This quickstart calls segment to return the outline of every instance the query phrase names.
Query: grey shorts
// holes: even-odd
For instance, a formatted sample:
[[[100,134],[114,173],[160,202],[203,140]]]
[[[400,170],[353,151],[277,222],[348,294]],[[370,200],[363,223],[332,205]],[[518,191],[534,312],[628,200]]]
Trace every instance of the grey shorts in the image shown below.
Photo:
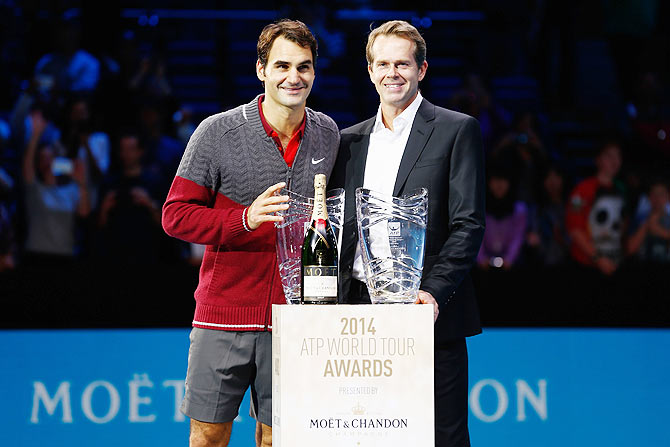
[[[251,386],[251,404],[250,415],[263,424],[271,425],[272,417],[272,395],[271,356],[272,340],[270,332],[238,332],[193,328],[191,332],[187,374],[185,385],[185,394],[181,410],[189,418],[204,422],[219,423],[232,421],[237,417],[240,404],[247,389]]]

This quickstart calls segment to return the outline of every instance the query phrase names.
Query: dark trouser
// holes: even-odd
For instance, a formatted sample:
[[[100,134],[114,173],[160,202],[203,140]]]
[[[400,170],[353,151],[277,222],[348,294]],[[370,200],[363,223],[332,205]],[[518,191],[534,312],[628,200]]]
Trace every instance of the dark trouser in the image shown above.
[[[470,446],[468,427],[468,356],[465,338],[436,346],[434,351],[435,385],[435,424],[436,428],[435,441],[436,447],[465,447]]]
[[[435,447],[470,447],[470,442],[468,428],[468,358],[465,337],[435,346],[434,353],[435,429]],[[347,303],[370,303],[369,295],[365,284],[353,279]]]

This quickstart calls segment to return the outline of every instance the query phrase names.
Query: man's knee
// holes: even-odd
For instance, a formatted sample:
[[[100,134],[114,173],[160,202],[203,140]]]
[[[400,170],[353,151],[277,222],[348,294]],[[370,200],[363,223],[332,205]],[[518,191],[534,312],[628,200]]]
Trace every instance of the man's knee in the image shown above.
[[[190,447],[227,447],[230,439],[232,428],[232,422],[220,423],[211,423],[203,422],[191,419],[190,434]]]
[[[257,421],[256,430],[256,447],[272,447],[272,427],[261,423]]]

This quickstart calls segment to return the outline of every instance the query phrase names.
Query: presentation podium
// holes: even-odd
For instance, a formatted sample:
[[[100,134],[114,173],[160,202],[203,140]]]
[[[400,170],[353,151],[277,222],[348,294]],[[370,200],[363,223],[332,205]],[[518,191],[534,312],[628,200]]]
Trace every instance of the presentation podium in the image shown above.
[[[272,339],[273,347],[273,447],[314,447],[434,446],[433,309],[431,305],[401,305],[273,305]]]

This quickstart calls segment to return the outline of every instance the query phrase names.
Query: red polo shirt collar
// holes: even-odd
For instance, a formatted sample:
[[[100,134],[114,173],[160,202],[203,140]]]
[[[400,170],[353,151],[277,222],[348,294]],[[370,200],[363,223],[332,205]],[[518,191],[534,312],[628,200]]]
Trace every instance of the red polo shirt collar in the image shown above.
[[[281,141],[278,134],[267,121],[264,116],[262,107],[261,105],[264,99],[264,95],[259,96],[258,106],[259,112],[263,127],[268,136],[272,138],[288,166],[291,167],[294,161],[298,149],[304,133],[306,122],[306,112],[301,125],[292,136],[286,148],[283,148]]]

